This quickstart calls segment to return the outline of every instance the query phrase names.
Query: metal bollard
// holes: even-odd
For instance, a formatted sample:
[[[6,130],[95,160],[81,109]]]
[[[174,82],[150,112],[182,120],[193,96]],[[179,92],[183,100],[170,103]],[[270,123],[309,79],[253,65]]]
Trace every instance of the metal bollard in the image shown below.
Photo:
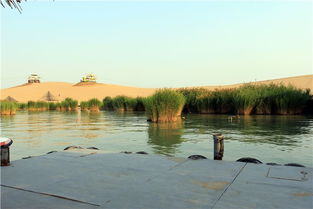
[[[222,160],[224,151],[224,137],[223,135],[219,133],[220,134],[213,134],[214,144],[214,160]]]
[[[10,164],[10,150],[9,148],[10,146],[13,142],[14,141],[8,138],[2,137],[0,137],[0,150],[1,162],[1,166],[9,166]]]

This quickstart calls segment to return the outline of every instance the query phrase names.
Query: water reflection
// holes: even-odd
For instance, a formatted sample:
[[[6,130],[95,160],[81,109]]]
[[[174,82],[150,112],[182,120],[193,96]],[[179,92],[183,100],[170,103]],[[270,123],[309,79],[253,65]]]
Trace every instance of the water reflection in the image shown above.
[[[240,120],[229,121],[227,115],[186,115],[186,120],[178,123],[165,123],[159,124],[147,122],[144,113],[126,112],[122,113],[110,112],[91,113],[81,112],[29,112],[25,111],[9,117],[1,117],[1,134],[14,140],[12,148],[12,159],[18,159],[30,155],[40,155],[52,150],[63,150],[65,146],[74,145],[85,147],[94,146],[108,151],[119,152],[125,150],[141,150],[158,154],[173,156],[187,157],[192,154],[210,155],[212,150],[212,133],[221,132],[225,137],[225,146],[227,150],[225,154],[226,160],[234,160],[244,156],[252,156],[261,160],[274,161],[278,163],[293,162],[302,163],[313,167],[312,157],[313,117],[297,116],[241,116]],[[242,150],[242,146],[247,147]]]
[[[301,146],[302,141],[300,141],[298,135],[312,134],[313,122],[312,118],[301,116],[243,116],[238,120],[229,121],[227,115],[189,115],[187,117],[186,126],[188,126],[186,133],[191,135],[204,133],[211,134],[216,132],[220,132],[227,136],[227,140],[234,140],[249,143],[263,143],[284,146]]]
[[[179,146],[183,141],[182,136],[184,132],[183,127],[184,129],[184,125],[182,121],[177,121],[179,122],[171,123],[149,123],[148,132],[148,138],[149,136],[148,144],[152,146],[154,153],[159,154],[174,156]]]

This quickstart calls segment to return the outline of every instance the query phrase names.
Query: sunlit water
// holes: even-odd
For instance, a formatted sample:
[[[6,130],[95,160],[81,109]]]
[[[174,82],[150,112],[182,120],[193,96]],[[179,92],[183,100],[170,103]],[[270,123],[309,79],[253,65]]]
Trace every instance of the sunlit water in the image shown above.
[[[182,122],[170,124],[156,124],[147,122],[144,113],[126,113],[102,112],[98,114],[51,112],[18,112],[16,116],[1,117],[1,135],[13,139],[14,143],[11,147],[11,160],[21,159],[23,157],[41,155],[53,150],[60,151],[71,145],[86,147],[96,147],[102,150],[115,152],[128,151],[145,151],[151,154],[157,154],[170,156],[187,157],[193,154],[200,154],[213,159],[213,133],[220,132],[225,136],[225,151],[223,160],[234,161],[242,157],[251,157],[256,158],[264,162],[288,163],[293,162],[313,167],[312,153],[313,143],[313,117],[297,116],[253,116],[241,117],[240,120],[229,121],[227,115],[186,115]]]

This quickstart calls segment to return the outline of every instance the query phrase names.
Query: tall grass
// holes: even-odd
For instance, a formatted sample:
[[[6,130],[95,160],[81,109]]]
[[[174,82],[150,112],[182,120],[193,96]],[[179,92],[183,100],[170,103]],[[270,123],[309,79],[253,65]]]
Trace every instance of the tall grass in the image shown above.
[[[254,114],[300,114],[304,112],[311,96],[309,90],[301,90],[294,87],[274,84],[264,85],[255,85],[247,84],[235,89],[227,89],[211,91],[203,89],[179,89],[178,91],[183,93],[186,98],[186,103],[184,110],[188,112],[198,113],[239,114],[247,114],[245,115]]]
[[[27,108],[27,103],[17,103],[18,107],[18,110],[26,110]]]
[[[208,90],[203,88],[183,88],[176,90],[180,93],[184,95],[186,99],[183,111],[187,113],[199,113],[198,105],[199,99],[200,98],[205,96],[208,95]]]
[[[145,98],[141,97],[136,97],[136,103],[134,109],[136,111],[145,111],[145,105],[144,107]]]
[[[13,115],[15,114],[18,107],[18,104],[16,102],[2,101],[0,103],[0,114],[3,115]]]
[[[104,98],[103,101],[103,109],[106,110],[113,110],[113,99],[109,96],[108,96]]]
[[[57,108],[57,103],[51,102],[48,103],[49,109],[50,110],[56,110]]]
[[[185,97],[180,93],[174,90],[168,89],[161,89],[156,91],[153,95],[144,100],[146,113],[148,117],[148,120],[154,122],[171,122],[176,121],[179,117],[181,113],[185,103]]]
[[[87,101],[84,101],[80,102],[80,105],[81,111],[89,111],[88,107],[89,109],[88,102]]]
[[[202,96],[198,97],[195,102],[195,109],[200,113],[209,113],[213,114],[220,113],[225,114],[234,112],[235,108],[235,102],[234,98],[235,92],[232,90],[224,89],[222,90],[209,91],[205,94],[202,94]]]
[[[27,103],[27,107],[28,111],[44,111],[49,110],[49,104],[48,102],[40,101],[36,102],[32,101],[28,101]]]
[[[59,107],[61,111],[76,111],[78,107],[78,101],[76,100],[71,99],[73,98],[65,98],[65,100],[64,100],[60,103]]]
[[[125,111],[144,111],[144,99],[146,98],[141,97],[133,98],[125,96],[117,96],[113,98],[109,97],[105,97],[103,100],[103,109],[106,110],[113,110],[122,112]]]
[[[134,111],[136,107],[137,101],[135,98],[128,97],[126,96],[118,96],[114,98],[113,97],[112,102],[113,110],[118,111]]]
[[[80,102],[80,106],[82,111],[99,112],[100,110],[101,105],[102,107],[102,102],[99,100],[95,98],[93,98],[87,101],[84,101]]]
[[[101,103],[102,105],[101,101],[95,98],[93,98],[87,101],[89,110],[92,112],[98,112],[100,111]]]

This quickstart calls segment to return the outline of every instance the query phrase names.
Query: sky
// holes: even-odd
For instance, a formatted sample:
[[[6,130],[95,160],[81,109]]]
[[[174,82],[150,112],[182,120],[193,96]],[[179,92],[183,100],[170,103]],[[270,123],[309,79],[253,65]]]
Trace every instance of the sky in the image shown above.
[[[31,73],[38,73],[44,82],[54,81],[76,83],[87,73],[95,73],[98,82],[141,87],[175,87],[231,84],[302,75],[312,74],[312,1],[304,1],[174,1],[170,2],[160,1],[60,1],[28,1],[22,3],[22,14],[9,8],[0,8],[1,14],[1,88],[7,88],[25,83]]]

